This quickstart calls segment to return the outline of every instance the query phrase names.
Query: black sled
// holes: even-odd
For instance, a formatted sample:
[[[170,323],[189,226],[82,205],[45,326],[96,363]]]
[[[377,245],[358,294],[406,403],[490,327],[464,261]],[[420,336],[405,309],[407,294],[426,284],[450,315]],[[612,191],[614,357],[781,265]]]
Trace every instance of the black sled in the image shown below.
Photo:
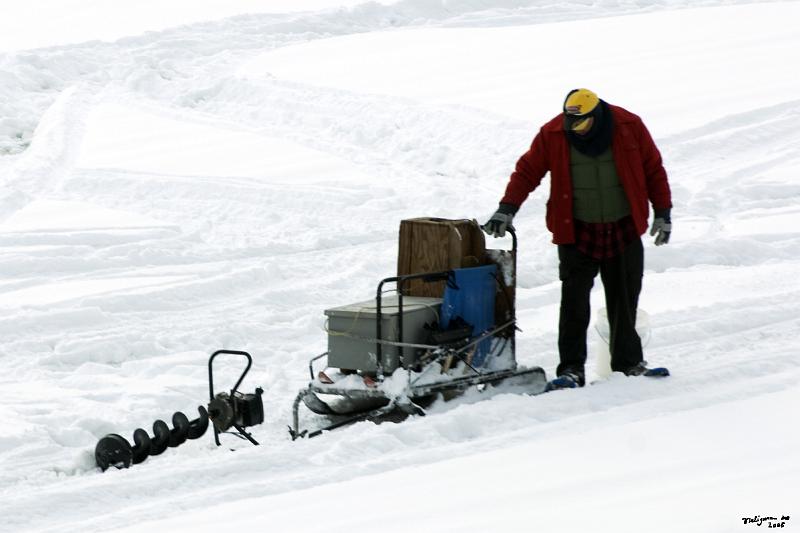
[[[328,310],[328,351],[311,359],[309,365],[310,383],[295,397],[290,435],[293,439],[318,436],[324,432],[360,421],[399,421],[410,415],[424,415],[426,407],[438,398],[450,399],[471,388],[512,384],[530,395],[545,392],[547,377],[541,367],[522,367],[517,365],[515,334],[517,329],[514,305],[516,274],[517,237],[511,229],[511,250],[485,250],[479,266],[389,277],[378,283],[375,299]],[[444,287],[442,298],[409,295],[408,286],[438,283]],[[310,427],[301,427],[301,412],[307,411],[305,418],[314,419]],[[386,296],[386,287],[393,287],[394,296]]]

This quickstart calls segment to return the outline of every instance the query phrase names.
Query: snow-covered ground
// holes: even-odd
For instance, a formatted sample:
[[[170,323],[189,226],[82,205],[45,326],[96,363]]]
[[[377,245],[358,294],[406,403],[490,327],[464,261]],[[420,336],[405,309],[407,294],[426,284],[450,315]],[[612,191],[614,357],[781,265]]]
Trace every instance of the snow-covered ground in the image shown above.
[[[9,7],[0,25],[0,405],[0,531],[216,531],[233,528],[260,531],[442,531],[744,532],[784,523],[784,531],[800,527],[800,247],[800,82],[793,64],[800,46],[800,2],[676,1],[405,0],[364,3],[329,0],[140,2],[141,11],[97,1],[40,0]],[[674,231],[669,246],[656,248],[646,238],[646,277],[641,303],[653,327],[645,355],[652,364],[669,366],[674,376],[657,382],[614,376],[589,388],[540,396],[472,394],[400,424],[358,424],[314,439],[292,442],[286,430],[295,393],[307,383],[307,359],[326,350],[323,309],[370,298],[379,279],[395,274],[399,220],[420,216],[486,219],[494,209],[513,166],[541,123],[558,112],[566,90],[583,85],[643,116],[663,153],[674,195]],[[263,386],[266,422],[252,429],[259,448],[229,437],[219,449],[207,435],[126,470],[99,472],[92,457],[97,440],[109,433],[131,434],[180,410],[192,416],[208,395],[206,358],[217,348],[247,350],[256,359],[243,389]],[[558,260],[543,222],[547,186],[533,194],[515,221],[520,237],[518,359],[553,374],[557,361]],[[601,376],[602,344],[593,333],[589,372]],[[238,377],[238,361],[219,362],[219,387]],[[746,517],[776,517],[775,521],[745,524]],[[598,280],[593,308],[604,306]]]

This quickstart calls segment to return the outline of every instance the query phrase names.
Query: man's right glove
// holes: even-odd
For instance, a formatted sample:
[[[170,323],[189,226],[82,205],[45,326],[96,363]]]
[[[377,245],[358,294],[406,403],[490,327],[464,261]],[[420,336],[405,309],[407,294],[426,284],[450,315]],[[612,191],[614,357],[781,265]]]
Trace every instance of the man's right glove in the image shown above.
[[[669,243],[671,231],[671,225],[670,208],[664,209],[655,209],[654,218],[650,233],[651,236],[656,236],[655,245],[658,246]]]
[[[507,229],[513,229],[512,222],[514,216],[518,209],[517,206],[505,203],[500,203],[498,209],[486,223],[481,227],[486,233],[495,237],[504,237]]]

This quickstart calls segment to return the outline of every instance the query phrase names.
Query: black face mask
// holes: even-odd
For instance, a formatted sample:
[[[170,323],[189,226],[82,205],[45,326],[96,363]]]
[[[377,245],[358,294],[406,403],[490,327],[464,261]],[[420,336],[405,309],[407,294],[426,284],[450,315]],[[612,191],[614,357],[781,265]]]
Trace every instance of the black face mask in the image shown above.
[[[581,134],[574,130],[575,125],[588,118],[593,118],[595,123],[600,120],[602,113],[601,106],[598,104],[591,112],[581,115],[576,115],[565,113],[564,116],[564,127],[565,131],[575,132],[580,135]],[[584,135],[589,133],[588,131]]]
[[[572,125],[586,116],[564,115],[564,126],[567,137],[572,146],[576,148],[579,152],[592,157],[597,157],[608,149],[611,144],[613,120],[610,111],[606,102],[601,99],[599,103],[595,108],[588,116],[592,116],[594,121],[589,131],[584,134],[579,134],[571,130]]]

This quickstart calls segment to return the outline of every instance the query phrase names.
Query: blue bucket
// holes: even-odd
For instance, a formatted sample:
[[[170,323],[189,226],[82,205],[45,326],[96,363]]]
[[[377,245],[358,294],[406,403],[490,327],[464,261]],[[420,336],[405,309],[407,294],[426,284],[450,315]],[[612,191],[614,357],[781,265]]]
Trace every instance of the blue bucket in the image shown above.
[[[473,338],[481,336],[494,326],[494,317],[496,286],[495,274],[497,269],[495,264],[478,267],[458,269],[452,271],[453,275],[446,285],[443,300],[440,321],[442,329],[446,329],[452,320],[460,316],[464,321],[473,326]],[[471,364],[476,367],[483,366],[490,349],[492,339],[488,338],[478,344]]]

